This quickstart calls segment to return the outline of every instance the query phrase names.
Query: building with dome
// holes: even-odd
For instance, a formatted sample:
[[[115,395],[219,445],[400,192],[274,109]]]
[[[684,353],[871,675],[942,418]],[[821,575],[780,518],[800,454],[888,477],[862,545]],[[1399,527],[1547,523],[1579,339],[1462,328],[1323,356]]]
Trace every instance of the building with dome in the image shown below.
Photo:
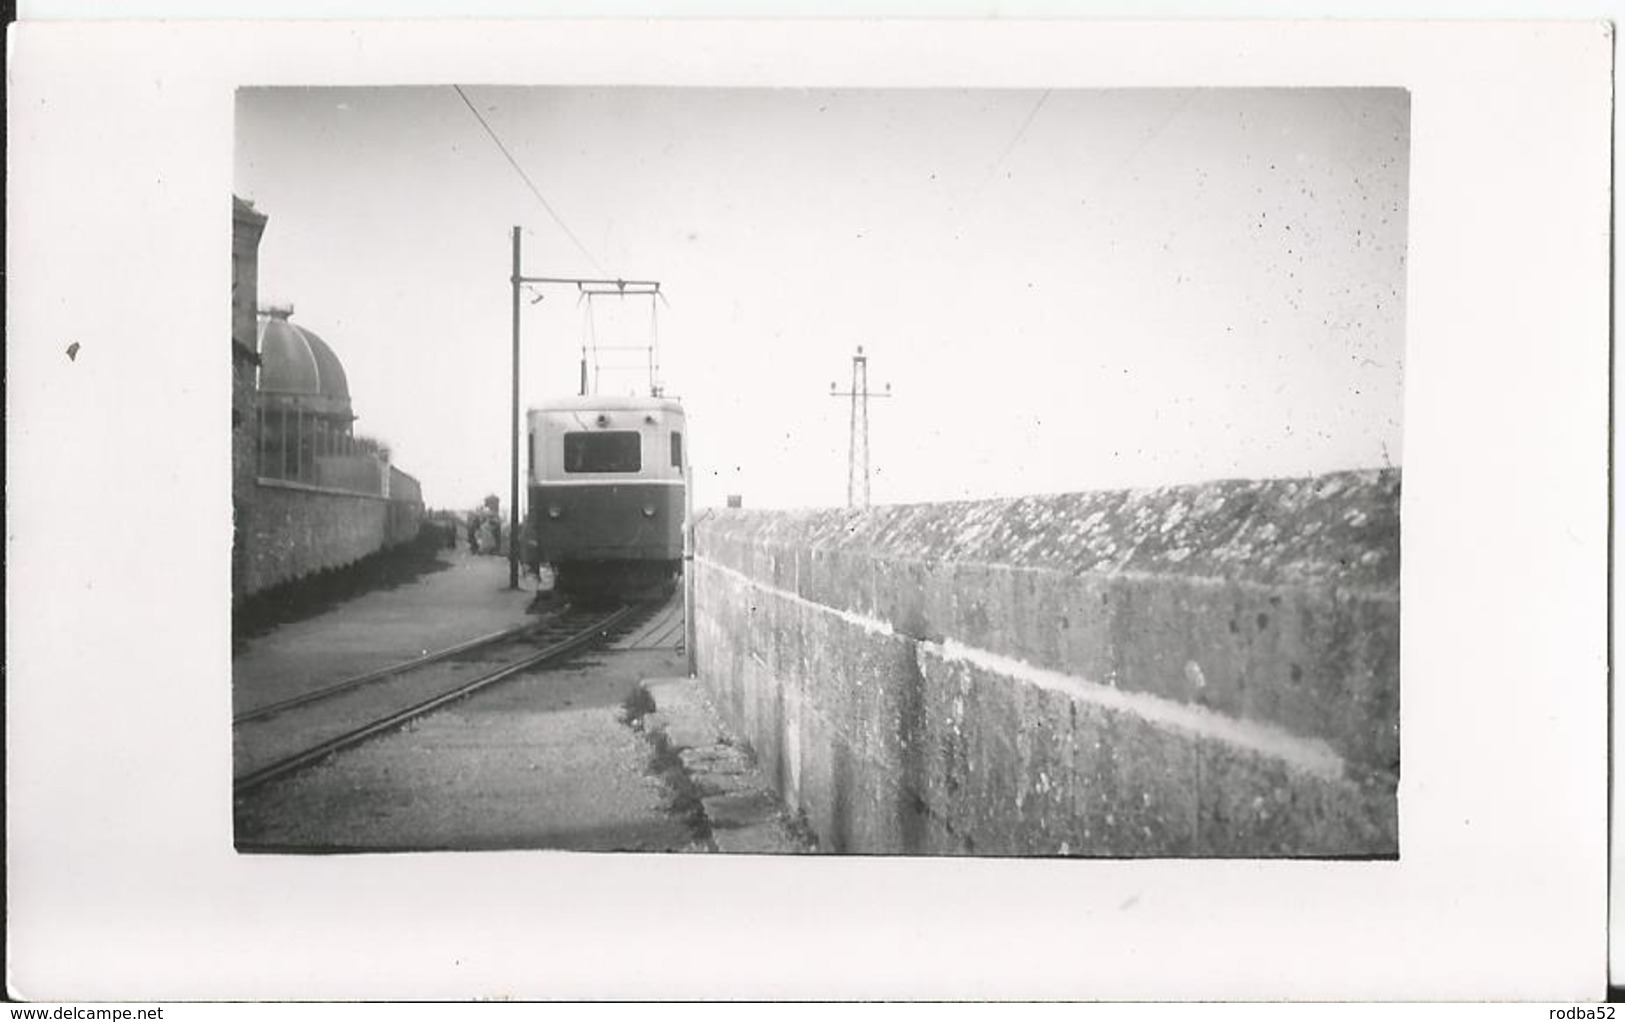
[[[352,430],[355,420],[346,372],[334,351],[318,334],[291,321],[292,307],[268,308],[258,321],[257,346],[259,368],[256,392],[258,415],[258,473],[260,477],[382,495],[388,490],[387,455],[375,442],[357,440]]]
[[[273,404],[293,410],[304,410],[323,419],[353,421],[348,380],[341,362],[328,344],[312,331],[291,323],[292,306],[267,308],[257,321],[256,347],[261,359],[258,383],[262,406]]]
[[[385,445],[354,434],[355,416],[347,373],[335,349],[314,331],[293,321],[291,307],[257,308],[257,248],[268,219],[248,202],[233,196],[233,491],[234,531],[232,588],[234,599],[253,595],[318,571],[342,567],[377,551],[415,538],[424,512],[418,481],[392,465]]]

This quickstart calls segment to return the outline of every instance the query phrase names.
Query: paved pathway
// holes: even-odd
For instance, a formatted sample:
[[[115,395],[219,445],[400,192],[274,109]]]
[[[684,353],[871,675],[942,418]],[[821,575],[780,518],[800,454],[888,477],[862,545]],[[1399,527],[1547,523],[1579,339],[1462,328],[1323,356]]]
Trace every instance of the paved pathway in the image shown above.
[[[280,625],[267,634],[246,640],[244,650],[232,660],[233,713],[288,697],[317,686],[402,661],[527,622],[527,607],[535,596],[535,580],[522,577],[520,591],[508,589],[508,563],[505,558],[470,555],[460,549],[439,554],[444,568],[392,589],[370,592],[309,619]]]

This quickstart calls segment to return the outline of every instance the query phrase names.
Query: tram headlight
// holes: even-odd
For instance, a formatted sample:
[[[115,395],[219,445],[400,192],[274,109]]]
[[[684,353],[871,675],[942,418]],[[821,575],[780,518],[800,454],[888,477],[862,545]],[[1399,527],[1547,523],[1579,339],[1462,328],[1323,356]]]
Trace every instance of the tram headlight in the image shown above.
[[[561,510],[557,505],[548,507],[548,517],[551,519],[558,519],[563,515]]]
[[[646,504],[642,509],[642,512],[645,517],[654,517],[655,513],[655,507]]]

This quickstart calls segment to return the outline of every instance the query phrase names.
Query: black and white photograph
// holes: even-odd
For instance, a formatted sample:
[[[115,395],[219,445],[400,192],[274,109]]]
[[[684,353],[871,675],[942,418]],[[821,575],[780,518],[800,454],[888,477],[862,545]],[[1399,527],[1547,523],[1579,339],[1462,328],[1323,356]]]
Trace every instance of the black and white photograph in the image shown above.
[[[1609,315],[1612,27],[1603,23],[650,20],[427,21],[44,23],[14,27],[8,103],[8,984],[24,1001],[265,1000],[1341,1001],[1590,997],[1606,972]]]
[[[1404,89],[851,90],[446,87],[244,89],[237,96],[234,234],[234,787],[240,851],[508,849],[1103,857],[1393,857],[1399,854],[1399,601],[1409,97]]]

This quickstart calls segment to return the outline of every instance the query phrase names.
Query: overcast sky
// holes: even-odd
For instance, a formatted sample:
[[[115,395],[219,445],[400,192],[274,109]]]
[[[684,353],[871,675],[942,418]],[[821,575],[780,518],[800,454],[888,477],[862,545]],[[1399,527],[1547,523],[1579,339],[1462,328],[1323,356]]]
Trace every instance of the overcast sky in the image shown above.
[[[895,394],[870,406],[876,504],[1314,473],[1401,463],[1409,102],[1403,90],[866,91],[463,87],[557,216],[548,213],[453,88],[253,89],[239,92],[235,190],[270,217],[260,251],[260,299],[294,303],[294,320],[326,338],[346,365],[360,431],[387,440],[433,506],[464,508],[508,488],[510,227],[523,227],[526,276],[658,278],[669,302],[595,300],[590,319],[570,288],[548,288],[524,303],[522,405],[575,391],[583,336],[642,345],[657,331],[666,386],[688,409],[697,505],[719,504],[733,492],[755,507],[839,505],[846,499],[847,403],[829,396],[831,381],[847,389],[854,347],[866,347],[872,388]],[[636,374],[604,375],[606,393],[640,385]]]

